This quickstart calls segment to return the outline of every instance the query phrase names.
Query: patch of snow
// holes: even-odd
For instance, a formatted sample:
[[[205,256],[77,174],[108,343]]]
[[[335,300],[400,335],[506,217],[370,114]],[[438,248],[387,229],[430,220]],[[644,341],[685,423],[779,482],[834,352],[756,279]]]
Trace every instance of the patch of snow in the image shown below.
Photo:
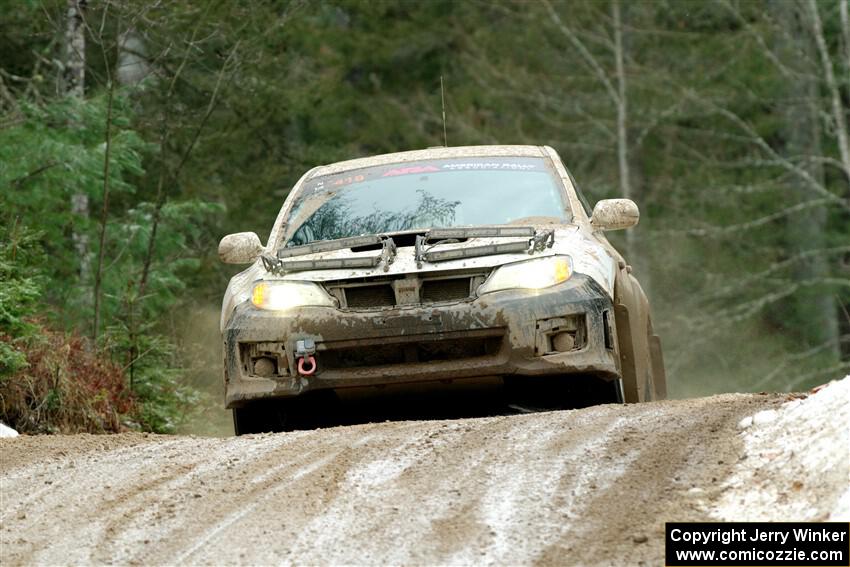
[[[612,486],[616,481],[640,455],[640,448],[635,448],[603,467],[594,459],[587,460],[584,456],[602,454],[611,441],[630,421],[619,417],[559,458],[524,461],[512,464],[508,458],[505,463],[491,463],[483,468],[483,477],[487,480],[485,493],[481,499],[479,517],[490,531],[491,539],[486,547],[479,549],[471,546],[454,554],[444,563],[448,565],[512,565],[533,564],[542,560],[541,556],[562,534],[577,530],[592,498]],[[522,442],[530,455],[558,455],[549,446],[560,434],[544,422],[532,424],[524,433],[529,437]],[[534,526],[533,533],[528,532],[528,526]]]
[[[390,482],[406,472],[415,469],[422,459],[437,450],[454,444],[465,432],[458,423],[451,423],[440,429],[440,436],[430,439],[430,448],[418,437],[411,439],[405,433],[406,429],[417,429],[414,421],[408,427],[397,430],[399,444],[390,450],[394,458],[388,459],[378,456],[386,454],[379,443],[362,444],[363,462],[350,468],[340,480],[337,490],[326,504],[322,512],[303,525],[296,539],[289,543],[289,552],[298,557],[315,557],[318,550],[324,564],[379,563],[369,558],[380,555],[382,564],[401,564],[409,561],[407,551],[401,547],[386,550],[382,539],[364,536],[371,531],[398,532],[394,537],[402,540],[405,536],[402,523],[387,523],[387,515],[377,513],[383,503],[405,500],[396,493],[400,490],[398,483]],[[418,503],[418,515],[409,518],[415,532],[427,533],[432,517],[439,517],[452,502],[446,486],[442,487],[429,494],[422,494]],[[353,562],[350,548],[338,545],[340,540],[360,540],[359,561]],[[284,558],[280,565],[300,564]],[[442,482],[449,485],[453,480],[448,474]],[[361,445],[354,440],[350,446]],[[367,438],[374,439],[370,433]]]
[[[368,489],[373,487],[390,481],[396,478],[404,471],[417,461],[417,456],[410,454],[402,454],[400,458],[380,459],[373,461],[349,471],[346,475],[346,481],[351,485],[361,489]]]
[[[778,412],[775,410],[764,410],[755,414],[752,418],[752,423],[756,425],[763,425],[772,422],[776,420],[778,416]]]
[[[13,438],[19,436],[18,432],[12,428],[7,426],[0,421],[0,438]]]
[[[414,438],[398,447],[389,458],[380,458],[364,463],[349,470],[346,474],[346,483],[350,490],[361,492],[366,492],[381,484],[389,483],[415,464],[432,449],[427,446],[423,446],[420,439]],[[366,445],[369,443],[355,443],[355,446]],[[369,435],[365,437],[369,439],[373,436]]]
[[[848,521],[850,518],[850,482],[848,482],[847,488],[834,507],[827,521]]]
[[[850,375],[839,381],[834,381],[803,400],[795,400],[782,405],[776,410],[763,411],[739,422],[744,445],[744,454],[723,486],[725,490],[722,497],[709,511],[713,517],[723,520],[752,521],[846,521],[850,519],[850,410]]]

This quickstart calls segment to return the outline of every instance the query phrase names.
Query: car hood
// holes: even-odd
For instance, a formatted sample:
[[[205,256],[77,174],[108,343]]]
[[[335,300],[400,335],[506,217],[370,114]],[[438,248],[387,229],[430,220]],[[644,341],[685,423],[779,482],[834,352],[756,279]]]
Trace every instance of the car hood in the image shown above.
[[[496,254],[438,262],[423,261],[418,268],[415,258],[414,246],[399,247],[393,263],[387,266],[382,263],[373,268],[325,269],[293,272],[275,276],[264,269],[262,262],[258,261],[249,268],[232,278],[224,297],[222,319],[222,328],[233,307],[249,299],[253,283],[258,280],[288,280],[324,282],[361,278],[389,277],[415,273],[422,274],[481,268],[493,268],[506,264],[549,256],[566,254],[572,257],[574,272],[583,274],[594,279],[612,298],[616,262],[602,245],[588,233],[575,225],[561,227],[538,227],[556,230],[553,247],[530,255],[524,252]],[[504,238],[470,238],[466,242],[442,244],[429,248],[433,251],[439,250],[471,248],[485,245],[527,241],[526,237]],[[353,252],[349,249],[301,255],[293,259],[302,260],[324,260],[374,256],[377,251]]]

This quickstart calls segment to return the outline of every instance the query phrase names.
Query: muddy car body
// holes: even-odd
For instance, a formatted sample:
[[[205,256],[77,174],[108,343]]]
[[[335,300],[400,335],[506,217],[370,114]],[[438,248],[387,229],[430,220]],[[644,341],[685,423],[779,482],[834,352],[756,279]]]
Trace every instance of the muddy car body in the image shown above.
[[[666,396],[660,341],[653,333],[646,296],[622,256],[608,243],[603,231],[630,227],[639,221],[636,204],[622,199],[599,201],[591,214],[557,153],[547,146],[481,146],[420,150],[347,161],[312,169],[297,182],[283,205],[265,247],[253,232],[225,236],[218,249],[223,262],[252,264],[231,279],[222,304],[221,328],[224,345],[225,404],[233,409],[237,433],[287,427],[283,402],[291,404],[311,393],[425,382],[451,382],[477,378],[545,380],[564,385],[594,385],[589,400],[638,402]]]

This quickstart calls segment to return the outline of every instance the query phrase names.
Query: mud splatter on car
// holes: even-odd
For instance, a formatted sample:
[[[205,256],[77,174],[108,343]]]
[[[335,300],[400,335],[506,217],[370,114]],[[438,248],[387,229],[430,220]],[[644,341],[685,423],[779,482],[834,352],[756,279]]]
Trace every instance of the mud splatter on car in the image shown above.
[[[635,402],[664,398],[666,387],[660,341],[653,332],[647,299],[625,260],[606,239],[603,231],[630,228],[640,219],[636,204],[625,199],[601,200],[591,213],[556,152],[547,146],[478,146],[415,151],[364,158],[315,168],[300,178],[284,203],[265,247],[254,233],[231,234],[221,241],[218,254],[227,263],[251,263],[249,268],[232,279],[223,299],[221,322],[224,350],[225,399],[239,434],[287,429],[332,413],[336,393],[351,389],[488,379],[520,391],[533,383],[544,400],[586,405],[604,402]]]

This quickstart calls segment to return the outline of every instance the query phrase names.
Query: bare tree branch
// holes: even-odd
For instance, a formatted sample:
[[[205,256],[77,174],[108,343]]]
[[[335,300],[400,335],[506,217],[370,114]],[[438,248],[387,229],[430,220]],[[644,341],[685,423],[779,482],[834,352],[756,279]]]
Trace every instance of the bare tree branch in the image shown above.
[[[98,340],[101,311],[101,290],[106,240],[106,233],[109,211],[110,186],[109,182],[112,146],[112,121],[115,86],[104,42],[100,40],[100,46],[108,81],[107,110],[105,129],[105,142],[103,172],[102,206],[100,220],[99,244],[93,291],[93,300],[94,304],[93,315],[92,335],[94,342]]]
[[[800,178],[807,186],[827,200],[850,211],[850,199],[843,199],[830,191],[820,182],[811,175],[808,171],[782,156],[760,135],[755,130],[748,122],[732,111],[713,102],[700,97],[693,89],[687,89],[684,94],[694,102],[704,106],[723,116],[740,128],[750,136],[754,144],[760,148],[779,165]]]
[[[850,194],[850,141],[848,141],[847,120],[846,111],[843,106],[839,89],[834,73],[833,63],[827,47],[817,4],[814,0],[809,0],[808,4],[812,25],[812,30],[819,54],[827,89],[831,98],[832,108],[832,120],[836,133],[843,170],[848,183],[848,194]]]
[[[240,44],[238,40],[223,63],[217,78],[216,83],[205,112],[193,135],[192,139],[181,157],[177,165],[170,174],[175,179],[179,176],[182,169],[189,157],[201,133],[216,105],[223,78],[230,62],[234,58]],[[163,162],[158,185],[158,192],[152,224],[152,228],[144,261],[142,273],[139,283],[138,292],[140,296],[144,294],[148,280],[153,257],[153,253],[161,211],[166,199],[164,189],[165,162]]]
[[[558,29],[574,46],[586,64],[595,74],[597,78],[602,84],[614,103],[618,103],[619,99],[619,95],[604,70],[571,28],[564,23],[552,5],[549,0],[540,0],[549,13],[551,19]]]
[[[759,227],[774,221],[809,209],[823,206],[831,202],[829,199],[815,199],[803,202],[762,217],[741,223],[719,227],[702,228],[682,230],[664,231],[664,234],[685,234],[691,236],[717,236],[730,234],[748,230]]]
[[[844,48],[844,64],[846,76],[846,84],[850,89],[850,9],[848,0],[840,0],[839,7],[841,26],[842,37]]]
[[[818,286],[824,286],[843,287],[850,288],[850,280],[840,278],[826,277],[812,279],[795,282],[786,282],[783,286],[782,290],[762,296],[763,297],[742,304],[737,306],[731,310],[724,312],[718,312],[718,315],[722,316],[726,313],[738,312],[738,315],[732,316],[733,321],[739,321],[754,314],[766,306],[781,300],[795,293],[799,290],[804,288]]]
[[[775,262],[766,269],[758,272],[752,273],[736,281],[719,288],[714,289],[708,297],[710,299],[717,299],[729,294],[741,291],[751,286],[760,280],[763,280],[783,270],[792,266],[796,263],[818,255],[825,256],[850,252],[850,245],[808,250],[778,262]]]
[[[839,375],[850,367],[850,361],[845,361],[826,368],[820,369],[797,377],[797,379],[791,382],[786,385],[787,390],[792,390],[802,384],[812,381],[813,378],[820,376],[826,376],[826,377]]]
[[[752,385],[752,389],[757,391],[773,383],[777,376],[786,369],[793,362],[797,362],[812,358],[822,352],[836,347],[839,343],[850,340],[850,334],[849,334],[822,343],[806,350],[788,355],[777,365],[759,381]],[[802,383],[796,380],[791,386],[797,383]],[[841,364],[850,365],[850,362]],[[829,371],[833,370],[830,367]]]
[[[20,177],[13,179],[9,182],[9,186],[19,187],[28,180],[39,175],[48,170],[60,164],[61,162],[51,161],[35,169]]]
[[[5,100],[7,103],[10,110],[17,110],[17,101],[5,84],[2,74],[0,74],[0,99]]]
[[[727,0],[722,0],[720,3],[726,10],[734,16],[740,25],[742,25],[761,48],[764,54],[768,59],[780,73],[783,77],[788,78],[796,73],[790,69],[781,61],[767,44],[764,39],[761,33],[753,27],[747,19],[743,17],[739,10]]]

